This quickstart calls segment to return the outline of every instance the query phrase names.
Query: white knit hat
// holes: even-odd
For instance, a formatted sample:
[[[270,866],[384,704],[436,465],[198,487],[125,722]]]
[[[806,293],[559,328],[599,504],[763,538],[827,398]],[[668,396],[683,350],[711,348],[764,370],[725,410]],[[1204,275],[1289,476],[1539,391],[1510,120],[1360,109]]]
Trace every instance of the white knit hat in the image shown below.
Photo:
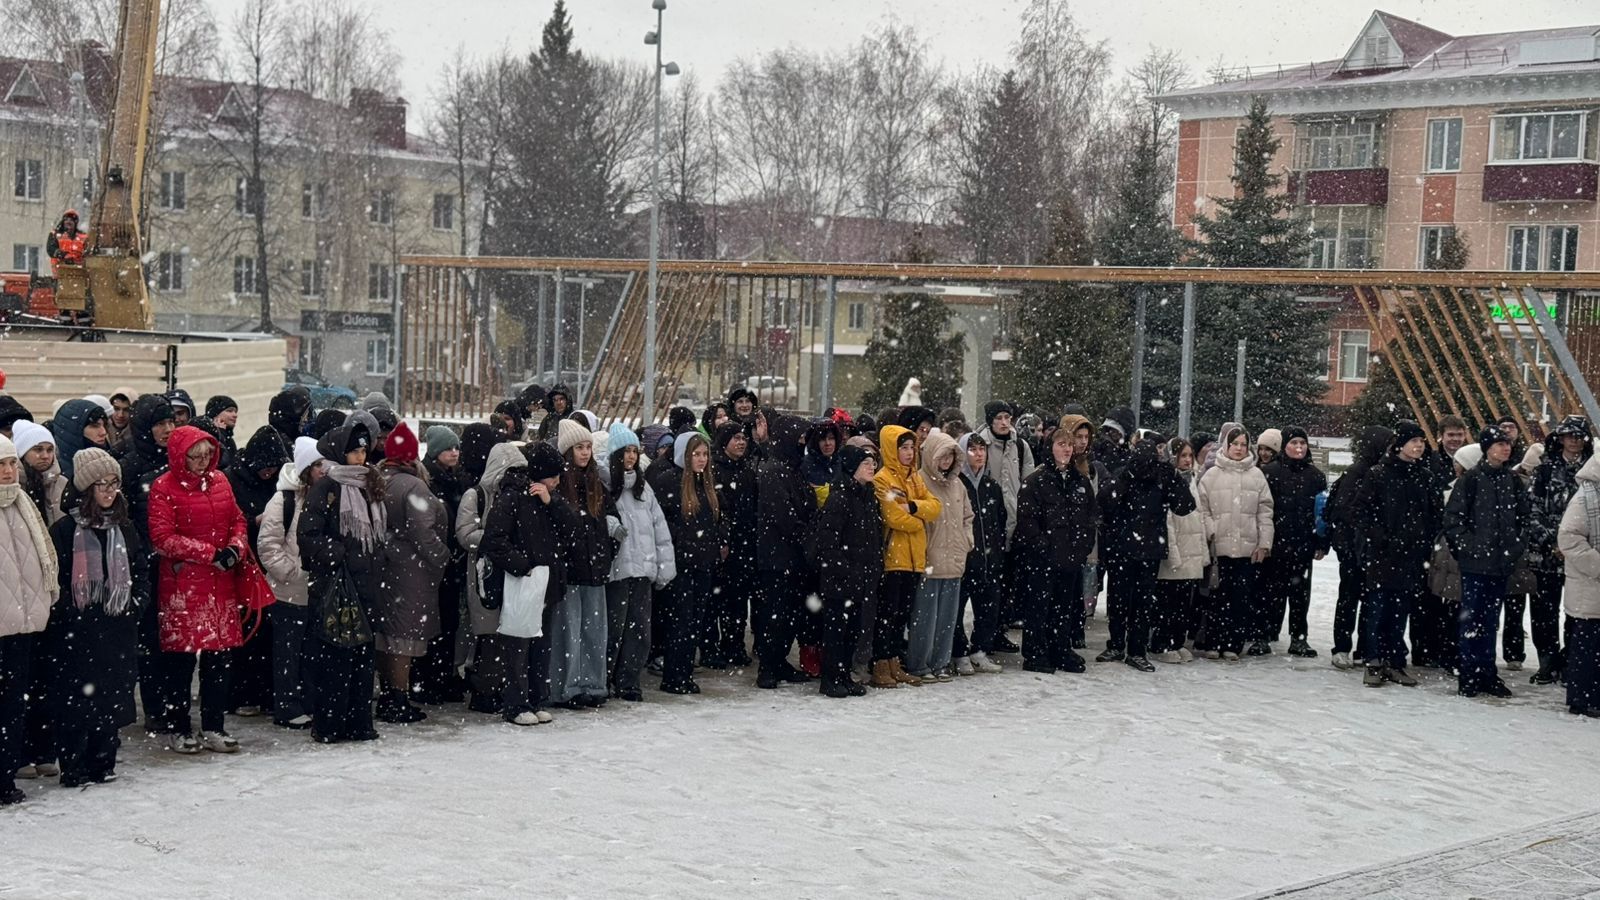
[[[293,449],[293,470],[297,479],[301,477],[308,468],[322,460],[322,455],[317,448],[317,439],[307,436],[302,436],[295,439]]]
[[[559,421],[556,445],[557,452],[564,455],[569,449],[583,443],[592,443],[591,431],[578,421],[568,418]]]
[[[18,456],[15,445],[12,440],[0,434],[0,460],[12,459]]]
[[[1470,470],[1478,466],[1483,457],[1483,450],[1480,443],[1470,443],[1462,446],[1454,455],[1454,462],[1464,470]]]
[[[55,444],[55,439],[49,429],[26,420],[19,420],[14,425],[12,431],[12,438],[18,457],[23,457],[31,450],[41,444]]]

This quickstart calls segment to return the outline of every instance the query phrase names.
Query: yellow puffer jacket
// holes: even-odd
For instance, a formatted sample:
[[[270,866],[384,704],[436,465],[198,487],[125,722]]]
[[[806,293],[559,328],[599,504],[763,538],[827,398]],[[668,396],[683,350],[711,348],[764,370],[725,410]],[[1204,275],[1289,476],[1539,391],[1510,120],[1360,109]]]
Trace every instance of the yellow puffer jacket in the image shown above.
[[[900,436],[912,433],[902,427],[890,425],[882,428],[879,437],[882,466],[873,480],[884,521],[887,541],[884,557],[884,570],[923,573],[927,566],[927,524],[937,520],[942,510],[940,502],[931,494],[918,471],[916,458],[910,467],[898,462],[897,443]]]

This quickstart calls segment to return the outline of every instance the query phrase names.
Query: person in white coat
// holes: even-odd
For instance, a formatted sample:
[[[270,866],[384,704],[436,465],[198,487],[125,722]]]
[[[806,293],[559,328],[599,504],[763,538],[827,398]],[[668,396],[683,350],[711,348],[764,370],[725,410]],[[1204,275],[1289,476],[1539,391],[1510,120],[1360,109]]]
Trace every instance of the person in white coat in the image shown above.
[[[1267,557],[1274,540],[1273,501],[1268,483],[1251,450],[1249,434],[1241,424],[1225,423],[1219,435],[1220,450],[1215,465],[1200,478],[1198,496],[1217,569],[1218,585],[1212,592],[1212,605],[1205,625],[1207,658],[1237,661],[1250,628],[1252,595],[1259,565]]]
[[[1569,502],[1559,525],[1557,545],[1562,555],[1565,578],[1563,600],[1567,646],[1563,674],[1570,713],[1600,719],[1600,453],[1588,459],[1577,473],[1578,489]]]
[[[640,467],[642,447],[633,431],[613,424],[608,436],[611,446],[608,490],[616,511],[607,520],[608,531],[618,545],[606,590],[608,617],[607,672],[611,696],[633,703],[643,699],[639,679],[648,661],[651,642],[652,588],[665,588],[676,576],[676,565],[669,525]]]
[[[480,553],[489,511],[505,486],[514,490],[526,490],[527,459],[517,443],[503,442],[494,445],[489,452],[483,476],[477,485],[463,493],[456,519],[456,541],[468,554],[467,603],[467,628],[461,630],[462,640],[471,640],[467,652],[457,654],[468,661],[469,710],[497,715],[502,713],[508,659],[507,639],[499,635],[500,609],[500,580]],[[534,713],[543,723],[553,720],[549,713],[539,710]]]
[[[0,436],[0,543],[3,547],[0,569],[0,806],[18,803],[26,797],[15,785],[15,770],[37,761],[27,759],[29,744],[26,733],[27,691],[30,669],[30,656],[38,634],[44,631],[59,590],[56,553],[41,514],[20,485],[21,465],[12,440]]]
[[[1162,663],[1179,663],[1191,661],[1194,656],[1185,646],[1197,591],[1210,559],[1204,514],[1200,506],[1197,467],[1193,447],[1184,438],[1175,438],[1168,445],[1169,455],[1178,474],[1195,496],[1196,510],[1184,515],[1177,515],[1169,510],[1167,514],[1167,556],[1160,565],[1157,576],[1157,608],[1155,635],[1150,650]]]
[[[324,462],[313,438],[302,436],[294,441],[292,464],[281,467],[275,494],[268,502],[261,519],[258,546],[259,560],[277,602],[266,609],[272,623],[273,715],[275,725],[296,730],[310,727],[314,713],[313,676],[315,637],[311,631],[307,577],[302,567],[295,524],[309,488],[324,476]]]

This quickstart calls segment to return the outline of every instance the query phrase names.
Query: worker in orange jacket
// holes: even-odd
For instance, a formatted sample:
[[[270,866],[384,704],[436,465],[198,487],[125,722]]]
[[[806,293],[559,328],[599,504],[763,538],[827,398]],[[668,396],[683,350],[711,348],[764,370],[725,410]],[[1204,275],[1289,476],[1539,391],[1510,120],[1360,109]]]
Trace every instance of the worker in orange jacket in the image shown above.
[[[79,213],[74,209],[67,209],[55,229],[47,238],[47,253],[51,260],[53,273],[59,264],[83,265],[87,237],[86,232],[79,229]]]

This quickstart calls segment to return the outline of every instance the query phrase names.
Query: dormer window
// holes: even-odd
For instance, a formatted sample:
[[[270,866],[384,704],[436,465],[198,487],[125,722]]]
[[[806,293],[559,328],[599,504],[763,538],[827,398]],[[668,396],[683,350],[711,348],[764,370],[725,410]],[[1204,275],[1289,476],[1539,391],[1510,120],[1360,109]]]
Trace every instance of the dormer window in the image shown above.
[[[28,105],[43,105],[45,101],[44,95],[37,81],[29,69],[24,65],[18,76],[10,87],[5,98],[5,102]]]
[[[1367,63],[1374,68],[1390,65],[1392,50],[1392,42],[1386,35],[1375,35],[1365,38],[1365,55]]]

